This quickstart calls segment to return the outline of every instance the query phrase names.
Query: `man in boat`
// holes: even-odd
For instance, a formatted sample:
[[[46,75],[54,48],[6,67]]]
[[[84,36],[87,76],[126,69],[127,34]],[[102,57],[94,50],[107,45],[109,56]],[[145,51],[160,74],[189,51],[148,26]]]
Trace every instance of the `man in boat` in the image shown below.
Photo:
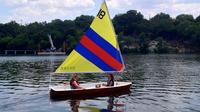
[[[70,82],[71,89],[83,89],[85,88],[81,87],[78,81],[79,78],[77,74],[73,74],[71,79]]]

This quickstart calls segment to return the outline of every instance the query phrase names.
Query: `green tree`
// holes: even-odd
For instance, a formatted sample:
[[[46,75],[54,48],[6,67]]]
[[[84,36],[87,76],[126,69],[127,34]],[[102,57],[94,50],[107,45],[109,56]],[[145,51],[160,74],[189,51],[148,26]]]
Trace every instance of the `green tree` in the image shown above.
[[[139,12],[138,12],[135,10],[131,10],[127,12],[128,13],[116,15],[113,20],[113,23],[115,27],[115,29],[117,33],[122,32],[124,32],[124,35],[135,35],[139,33],[140,32],[139,28],[141,23],[145,22],[144,21],[143,15]]]
[[[176,34],[175,33],[175,28],[173,20],[169,15],[164,13],[161,13],[154,16],[154,17],[150,19],[150,25],[151,31],[153,35],[153,38],[151,39],[156,39],[154,38],[159,37],[161,36],[166,39],[169,40],[175,39],[173,38]]]
[[[67,41],[66,41],[68,46],[67,50],[69,51],[66,53],[70,53],[75,47],[78,41],[76,38],[70,35],[67,36]]]
[[[160,13],[156,15],[149,20],[144,19],[143,15],[139,12],[135,10],[130,10],[125,13],[116,15],[113,19],[113,22],[116,32],[119,36],[119,43],[122,48],[126,48],[126,51],[133,51],[129,49],[136,48],[140,48],[136,51],[143,53],[148,53],[148,45],[149,41],[156,40],[160,37],[163,37],[160,41],[159,48],[163,53],[162,47],[167,43],[171,43],[168,45],[180,45],[185,47],[185,48],[200,52],[200,15],[195,20],[192,15],[183,14],[179,15],[174,19],[171,18],[170,15],[164,13]],[[58,49],[62,48],[65,41],[70,51],[73,49],[84,33],[88,28],[94,18],[93,16],[82,15],[73,20],[65,20],[55,19],[48,23],[46,22],[36,22],[24,25],[21,25],[13,21],[4,24],[0,24],[0,50],[13,49],[31,49],[36,50],[40,48],[45,50],[50,48],[49,40],[47,35],[51,34],[55,47]]]
[[[158,44],[156,45],[157,49],[155,52],[158,53],[169,53],[169,48],[167,42],[161,37],[159,37],[158,40]]]
[[[197,22],[200,22],[200,14],[196,19]]]
[[[180,16],[179,14],[176,18],[176,21],[180,22],[185,21],[194,21],[194,19],[192,15],[182,14]]]
[[[11,22],[4,24],[4,26],[1,30],[1,32],[3,32],[5,37],[6,36],[17,37],[15,36],[19,34],[23,31],[23,27],[22,27],[17,23],[15,21],[11,21]]]
[[[0,38],[0,50],[2,51],[8,49],[7,47],[9,42],[10,43],[11,42],[13,38],[11,37],[2,37],[4,38]]]
[[[139,49],[140,53],[144,53],[145,54],[149,52],[148,47],[149,49],[149,40],[145,34],[146,33],[141,33],[139,36],[139,41],[138,41],[140,49],[139,47]]]
[[[12,39],[13,40],[8,43],[8,48],[10,49],[21,50],[25,50],[29,47],[27,47],[28,43],[28,38],[27,38],[23,35],[18,35],[16,38]]]
[[[86,31],[89,26],[94,18],[95,17],[91,16],[82,15],[78,17],[74,20],[75,24],[79,30]]]

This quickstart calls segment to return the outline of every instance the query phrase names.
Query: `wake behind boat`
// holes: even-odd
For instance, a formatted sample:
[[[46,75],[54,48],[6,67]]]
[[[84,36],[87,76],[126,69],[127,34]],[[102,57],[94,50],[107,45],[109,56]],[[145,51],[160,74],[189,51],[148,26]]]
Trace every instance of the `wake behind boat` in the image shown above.
[[[126,94],[130,92],[129,90],[132,83],[130,82],[115,82],[114,86],[105,86],[101,85],[104,84],[107,82],[102,82],[98,83],[89,83],[81,84],[81,86],[85,89],[71,89],[70,85],[68,84],[63,84],[56,86],[50,86],[50,97],[55,100],[56,99],[81,99],[97,97],[112,96],[117,96],[122,94]],[[96,87],[96,85],[100,85],[102,86],[100,87]]]

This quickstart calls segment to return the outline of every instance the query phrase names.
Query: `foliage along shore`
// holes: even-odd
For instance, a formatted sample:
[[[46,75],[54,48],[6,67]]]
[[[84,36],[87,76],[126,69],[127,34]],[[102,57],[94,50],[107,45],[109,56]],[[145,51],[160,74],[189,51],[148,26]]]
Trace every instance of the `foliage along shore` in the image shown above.
[[[164,13],[160,13],[149,19],[150,20],[145,19],[143,15],[135,10],[131,10],[125,13],[116,15],[112,20],[117,34],[120,46],[122,53],[200,53],[200,15],[196,19],[191,15],[183,14],[179,15],[175,18],[171,18],[170,15]],[[6,50],[31,50],[44,51],[50,48],[50,44],[47,35],[51,34],[54,44],[59,51],[65,51],[69,53],[75,46],[76,44],[87,29],[92,21],[94,17],[92,16],[83,15],[78,17],[74,20],[65,20],[55,19],[48,23],[46,22],[36,22],[24,25],[19,24],[14,21],[8,22],[10,23],[0,24],[0,53]]]

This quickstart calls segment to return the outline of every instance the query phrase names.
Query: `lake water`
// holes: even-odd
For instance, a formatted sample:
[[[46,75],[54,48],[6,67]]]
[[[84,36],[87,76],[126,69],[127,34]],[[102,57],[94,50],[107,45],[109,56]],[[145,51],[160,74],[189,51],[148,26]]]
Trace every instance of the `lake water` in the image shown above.
[[[48,56],[31,56],[9,57],[0,57],[0,112],[74,112],[95,112],[101,111],[110,112],[107,110],[130,112],[200,112],[200,55],[128,55],[124,56],[126,64],[126,72],[122,74],[116,74],[116,78],[122,77],[124,80],[131,81],[133,84],[131,88],[131,93],[126,95],[122,95],[118,97],[101,97],[92,99],[80,100],[75,100],[53,101],[49,99],[49,85],[50,73],[64,60],[65,56],[58,56],[54,57]],[[82,82],[86,82],[105,81],[105,74],[81,74],[80,76]],[[53,74],[51,85],[55,79],[62,76],[54,76]],[[70,75],[64,75],[65,79],[69,80]]]

